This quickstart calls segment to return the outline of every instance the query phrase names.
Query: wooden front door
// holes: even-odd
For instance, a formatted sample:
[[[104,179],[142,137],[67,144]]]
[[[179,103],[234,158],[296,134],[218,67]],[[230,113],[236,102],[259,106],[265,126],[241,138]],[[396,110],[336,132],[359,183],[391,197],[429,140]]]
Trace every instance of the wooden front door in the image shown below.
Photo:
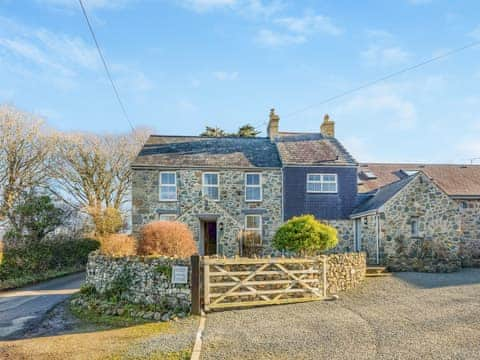
[[[216,221],[203,221],[203,237],[204,251],[204,255],[208,256],[217,254],[217,225]]]

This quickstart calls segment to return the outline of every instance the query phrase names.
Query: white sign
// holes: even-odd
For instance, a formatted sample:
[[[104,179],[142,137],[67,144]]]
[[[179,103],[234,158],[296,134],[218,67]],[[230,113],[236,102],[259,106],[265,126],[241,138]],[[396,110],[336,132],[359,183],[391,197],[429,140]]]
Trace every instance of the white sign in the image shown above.
[[[188,267],[186,266],[172,266],[172,283],[175,284],[187,284],[188,282]]]

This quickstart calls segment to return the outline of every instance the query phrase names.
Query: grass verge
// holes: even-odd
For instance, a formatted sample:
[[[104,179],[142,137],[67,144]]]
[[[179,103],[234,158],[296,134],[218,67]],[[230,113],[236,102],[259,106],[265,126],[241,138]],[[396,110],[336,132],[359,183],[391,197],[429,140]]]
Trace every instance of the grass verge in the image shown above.
[[[85,267],[73,267],[69,268],[66,268],[60,271],[56,270],[49,270],[36,274],[32,274],[27,276],[23,276],[15,278],[0,280],[0,290],[8,290],[17,288],[38,283],[44,281],[64,276],[83,271],[85,270]]]

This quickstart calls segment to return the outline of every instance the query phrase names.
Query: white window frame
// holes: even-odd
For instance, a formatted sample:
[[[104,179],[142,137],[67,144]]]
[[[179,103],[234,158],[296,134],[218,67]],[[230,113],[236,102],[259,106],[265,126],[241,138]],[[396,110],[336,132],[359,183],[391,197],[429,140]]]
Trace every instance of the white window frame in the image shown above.
[[[213,201],[219,201],[220,199],[220,173],[216,172],[205,172],[203,173],[202,174],[202,195],[204,196],[208,196],[205,191],[205,187],[216,187],[218,191],[217,190],[218,197],[215,199],[209,197],[207,198]],[[207,186],[205,183],[205,176],[208,175],[217,175],[217,184],[215,185],[208,184]]]
[[[159,200],[163,202],[174,202],[178,201],[178,196],[177,177],[177,173],[173,171],[163,171],[159,173]],[[162,199],[162,186],[175,186],[175,199]],[[175,178],[175,183],[173,184],[163,184],[162,181],[162,174],[173,174]]]
[[[246,232],[251,231],[258,232],[260,235],[260,243],[257,245],[262,245],[263,243],[263,220],[262,215],[256,214],[246,214],[245,217],[245,222],[244,227]],[[259,218],[259,228],[248,228],[247,225],[248,221],[246,220],[251,216]]]
[[[307,193],[332,193],[330,194],[338,193],[338,175],[336,174],[328,173],[307,173],[306,186]],[[325,183],[331,184],[335,183],[335,190],[333,191],[329,191],[321,190],[317,191],[309,190],[308,187],[309,184],[320,184],[320,188]],[[325,176],[334,176],[335,180],[334,182],[331,181],[325,181],[323,180]],[[313,181],[309,180],[310,176],[320,176],[320,180],[316,181]]]
[[[159,220],[162,221],[176,221],[177,215],[178,214],[172,213],[167,213],[163,214],[159,214]]]
[[[263,197],[262,180],[262,173],[258,173],[248,172],[250,173],[245,173],[244,179],[245,193],[245,201],[248,202],[259,202],[263,201]],[[259,188],[260,192],[260,198],[258,199],[247,199],[247,188]],[[247,179],[248,175],[258,175],[259,177],[259,184],[257,185],[252,185],[247,184]]]

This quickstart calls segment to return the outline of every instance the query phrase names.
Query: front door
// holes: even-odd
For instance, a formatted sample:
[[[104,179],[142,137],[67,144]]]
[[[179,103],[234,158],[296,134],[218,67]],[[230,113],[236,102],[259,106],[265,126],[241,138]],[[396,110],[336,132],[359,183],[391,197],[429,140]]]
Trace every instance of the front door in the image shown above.
[[[202,221],[203,227],[203,237],[204,255],[208,256],[217,254],[217,225],[216,221]]]

